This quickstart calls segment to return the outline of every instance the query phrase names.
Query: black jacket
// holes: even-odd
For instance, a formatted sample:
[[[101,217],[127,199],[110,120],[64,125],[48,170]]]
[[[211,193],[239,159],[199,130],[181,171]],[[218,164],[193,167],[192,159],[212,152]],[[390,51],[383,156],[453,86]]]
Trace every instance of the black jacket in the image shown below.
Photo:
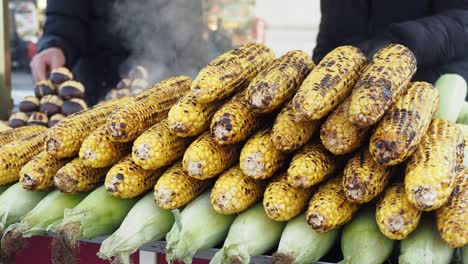
[[[461,75],[468,81],[468,0],[394,0],[390,1],[382,0],[321,0],[322,17],[316,47],[313,53],[313,58],[316,63],[330,51],[339,45],[356,45],[369,55],[383,45],[391,42],[403,44],[411,49],[417,58],[418,70],[414,80],[423,80],[433,83],[442,73],[457,73]]]

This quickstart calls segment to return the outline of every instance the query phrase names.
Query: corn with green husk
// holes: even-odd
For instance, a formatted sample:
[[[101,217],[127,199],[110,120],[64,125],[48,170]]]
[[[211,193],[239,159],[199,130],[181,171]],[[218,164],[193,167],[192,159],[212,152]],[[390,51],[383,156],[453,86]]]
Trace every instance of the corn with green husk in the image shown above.
[[[32,191],[42,191],[52,189],[54,186],[54,177],[58,170],[72,160],[70,159],[58,159],[52,156],[46,151],[43,151],[34,157],[20,169],[20,181],[25,189]]]
[[[177,162],[162,174],[154,187],[154,198],[159,207],[166,209],[176,209],[185,205],[194,199],[211,183],[211,179],[199,180],[189,176],[183,170],[181,162]]]
[[[221,55],[212,61],[201,70],[193,82],[191,89],[199,102],[203,103],[207,103],[225,98],[242,87],[249,82],[259,73],[269,65],[274,59],[275,55],[272,50],[263,44],[259,43],[248,43]]]
[[[309,143],[296,153],[291,162],[288,169],[288,182],[293,186],[305,188],[309,188],[323,181],[334,173],[337,168],[337,161],[335,157],[319,143]]]
[[[54,180],[55,186],[63,192],[68,193],[74,193],[87,192],[92,190],[101,184],[104,180],[109,167],[103,168],[95,168],[89,167],[84,165],[83,161],[79,158],[75,158],[57,171],[55,175]]]
[[[353,263],[365,264],[384,263],[391,254],[395,243],[383,235],[378,228],[375,218],[373,208],[367,208],[363,208],[356,216],[355,218],[344,227],[341,239],[341,248],[344,259],[338,263],[341,264],[355,264]]]
[[[10,185],[1,185],[0,188],[0,195],[10,187],[11,187],[12,184],[8,184]]]
[[[103,185],[86,196],[77,206],[72,209],[65,209],[64,215],[64,219],[51,230],[57,233],[57,235],[52,242],[52,259],[53,263],[75,263],[76,247],[80,239],[91,239],[99,236],[108,235],[114,232],[120,225],[130,210],[139,199],[122,199],[114,197],[107,192]]]
[[[14,257],[15,253],[24,248],[24,238],[44,234],[53,226],[63,219],[63,213],[65,209],[70,209],[74,207],[84,199],[87,194],[67,194],[63,193],[58,190],[54,190],[42,199],[34,208],[21,218],[21,222],[10,225],[5,231],[5,233],[1,241],[1,246],[2,252],[7,259]]]
[[[263,209],[260,203],[255,206],[238,215],[230,227],[228,235],[224,242],[223,246],[214,256],[210,262],[210,264],[223,264],[227,263],[232,264],[249,264],[251,256],[260,255],[266,253],[277,245],[280,240],[282,232],[285,226],[285,223],[275,221],[268,218]]]
[[[166,259],[168,263],[174,263],[174,261],[179,260],[187,264],[192,263],[193,256],[196,252],[209,249],[221,243],[226,237],[230,227],[234,219],[234,215],[224,215],[216,213],[210,203],[210,192],[208,191],[201,195],[191,202],[183,209],[181,213],[177,209],[173,211],[175,218],[175,223],[166,237],[167,244],[166,249]]]
[[[305,219],[305,215],[302,214],[289,221],[286,225],[281,237],[277,251],[273,254],[271,264],[309,264],[317,262],[332,248],[338,236],[339,230],[337,229],[324,233],[319,233],[311,229]]]
[[[281,167],[284,163],[286,158],[285,154],[274,147],[271,138],[271,129],[265,129],[260,131],[259,131],[248,140],[243,147],[240,154],[240,167],[246,175],[255,179],[266,179],[272,177]]]
[[[315,66],[308,54],[299,50],[294,50],[285,54],[272,62],[270,66],[257,75],[250,83],[247,89],[246,99],[253,111],[257,113],[269,113],[276,110],[285,102],[291,99],[303,81],[314,67]]]
[[[192,139],[188,138],[182,138],[174,134],[171,130],[168,121],[166,119],[153,126],[137,138],[133,144],[132,154],[132,158],[135,163],[146,170],[155,170],[168,165],[174,161],[182,157],[187,147],[191,143]]]
[[[286,173],[282,173],[270,182],[267,187],[264,194],[263,205],[266,213],[269,218],[278,221],[287,221],[300,214],[305,207],[312,193],[312,189],[306,189],[292,186],[288,181],[288,177]]]
[[[43,126],[38,126],[35,125],[31,126],[25,126],[12,129],[5,130],[0,132],[0,147],[11,142],[18,140],[22,138],[27,137],[38,132],[44,132],[48,129],[47,128]]]
[[[462,248],[461,251],[462,263],[464,264],[468,264],[468,246],[466,246]]]
[[[442,241],[436,227],[435,220],[430,215],[426,215],[422,220],[418,228],[405,239],[400,242],[400,254],[398,259],[398,263],[403,264],[425,264],[429,263],[446,264],[450,264],[454,253],[454,249],[450,247]]]
[[[245,175],[239,167],[238,165],[225,172],[217,179],[211,192],[211,203],[215,211],[221,214],[232,214],[242,212],[261,199],[266,186],[266,181],[262,180],[257,180]]]
[[[130,264],[130,255],[137,251],[139,248],[149,242],[163,239],[174,223],[174,217],[171,211],[162,209],[155,205],[152,194],[148,193],[135,204],[129,212],[118,229],[110,236],[103,241],[97,255],[101,258],[111,260],[113,257],[117,263]]]

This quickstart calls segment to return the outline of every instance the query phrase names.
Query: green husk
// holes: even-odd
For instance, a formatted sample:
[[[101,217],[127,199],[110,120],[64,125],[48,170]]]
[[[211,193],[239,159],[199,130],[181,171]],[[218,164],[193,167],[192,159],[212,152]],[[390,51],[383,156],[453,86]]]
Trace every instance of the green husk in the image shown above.
[[[0,195],[10,187],[13,185],[11,184],[7,185],[1,185],[0,188]]]
[[[122,223],[119,229],[115,232],[103,242],[97,255],[103,259],[110,259],[115,256],[115,263],[130,263],[130,255],[136,251],[145,244],[152,241],[163,239],[174,223],[174,217],[171,211],[159,208],[154,201],[154,197],[152,192],[150,192],[136,203],[130,211]]]
[[[210,191],[208,191],[198,197],[187,205],[181,213],[177,209],[173,211],[175,218],[175,223],[166,237],[167,245],[166,249],[167,253],[166,258],[168,263],[172,263],[176,260],[180,260],[187,264],[192,263],[193,256],[197,251],[210,249],[223,241],[227,234],[234,219],[234,215],[226,215],[218,214],[212,207],[210,200]]]
[[[105,186],[101,186],[92,192],[73,209],[66,209],[64,213],[64,219],[51,230],[56,230],[58,234],[54,239],[52,243],[52,255],[53,263],[75,263],[74,257],[76,253],[76,244],[79,239],[91,239],[98,236],[110,234],[116,230],[132,207],[139,198],[126,199],[122,199],[114,197],[106,191]]]
[[[384,263],[390,255],[394,246],[394,241],[387,238],[380,232],[375,219],[375,209],[368,207],[361,210],[355,218],[344,227],[341,242],[341,246],[344,259],[338,263],[343,264],[367,264]]]
[[[319,233],[310,228],[305,218],[305,214],[302,214],[289,221],[286,226],[282,234],[277,252],[273,255],[272,262],[274,264],[305,264],[314,263],[320,260],[331,248],[334,244],[339,232],[339,228],[325,233]]]
[[[468,245],[465,245],[462,249],[461,247],[461,251],[462,263],[464,264],[468,264]]]
[[[467,93],[467,84],[464,78],[457,74],[442,74],[433,86],[439,91],[439,107],[438,111],[435,116],[437,118],[441,118],[449,120],[455,122],[462,111],[463,106]]]
[[[462,106],[462,108],[460,113],[456,121],[456,123],[468,125],[468,102],[465,101]]]
[[[277,245],[281,237],[281,234],[285,226],[285,222],[277,222],[268,218],[261,203],[256,205],[241,213],[234,221],[230,229],[222,249],[217,252],[210,262],[210,264],[232,263],[241,264],[249,264],[251,256],[263,254],[272,249]]]
[[[400,264],[424,264],[429,263],[446,264],[450,264],[454,251],[454,249],[445,244],[441,239],[436,227],[435,220],[431,217],[428,216],[423,218],[417,229],[413,232],[405,239],[401,241],[399,261]]]

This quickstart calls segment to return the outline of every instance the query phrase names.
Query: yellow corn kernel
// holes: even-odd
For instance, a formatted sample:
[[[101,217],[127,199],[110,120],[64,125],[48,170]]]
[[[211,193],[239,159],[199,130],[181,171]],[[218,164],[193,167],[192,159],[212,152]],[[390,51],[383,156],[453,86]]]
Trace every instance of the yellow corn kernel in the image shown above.
[[[293,50],[273,61],[271,65],[255,77],[250,83],[247,89],[246,99],[253,111],[257,113],[270,113],[276,110],[285,102],[291,99],[303,81],[314,67],[315,66],[308,54],[299,50]]]
[[[68,193],[80,193],[87,192],[92,190],[101,184],[104,180],[106,173],[109,169],[108,167],[104,168],[95,168],[89,167],[84,165],[83,161],[79,158],[76,158],[71,161],[58,170],[54,178],[54,182],[56,187],[63,192]]]
[[[183,96],[188,92],[191,81],[190,77],[182,76],[178,76],[169,78],[155,84],[150,88],[144,90],[130,99],[123,105],[119,108],[114,110],[109,116],[107,120],[107,126],[110,132],[111,139],[116,142],[129,142],[135,139],[146,130],[155,124],[166,118],[171,107]]]
[[[194,199],[210,184],[211,180],[199,180],[188,176],[183,170],[181,162],[176,162],[173,166],[163,173],[161,177],[158,179],[154,189],[154,198],[159,207],[165,209],[175,209],[185,205]]]
[[[259,43],[248,43],[221,55],[211,62],[200,71],[193,83],[191,89],[199,102],[204,103],[208,103],[225,98],[242,87],[251,80],[264,69],[273,61],[275,56],[273,51],[263,44]]]
[[[305,188],[309,188],[323,181],[333,174],[337,168],[337,159],[319,143],[309,143],[302,148],[293,158],[288,169],[288,182],[293,186]]]
[[[155,170],[168,165],[183,156],[184,152],[192,140],[191,138],[182,138],[172,133],[169,127],[167,119],[164,120],[150,128],[137,138],[133,144],[132,155],[133,161],[144,169],[147,170]]]
[[[9,143],[22,138],[27,137],[38,132],[44,132],[48,129],[46,127],[42,126],[32,125],[34,126],[24,126],[12,129],[5,130],[0,132],[0,147],[1,147]]]
[[[329,113],[337,106],[350,94],[352,89],[359,78],[361,72],[367,63],[367,59],[363,53],[357,48],[352,46],[340,46],[328,53],[312,71],[304,81],[293,99],[294,110],[298,119],[311,120],[318,120],[324,117]]]
[[[251,137],[242,148],[240,155],[240,167],[244,174],[255,179],[266,179],[272,177],[284,164],[286,158],[285,154],[274,147],[271,138],[271,129],[265,129],[258,132]]]
[[[257,202],[263,195],[266,185],[266,181],[262,180],[257,180],[245,175],[239,167],[240,166],[235,166],[222,174],[216,181],[211,193],[211,203],[215,211],[221,214],[230,214],[239,213],[245,210]]]
[[[273,181],[269,183],[264,193],[263,206],[268,217],[276,221],[287,221],[300,214],[306,205],[312,193],[312,189],[306,189],[298,187],[295,187],[288,183],[286,172],[281,174],[282,175],[276,177]]]
[[[405,188],[408,200],[415,206],[421,210],[430,211],[439,208],[446,203],[454,187],[455,177],[457,171],[460,167],[463,160],[464,146],[464,139],[463,134],[459,128],[453,122],[442,119],[434,119],[422,139],[415,151],[409,159],[406,166],[405,184]]]

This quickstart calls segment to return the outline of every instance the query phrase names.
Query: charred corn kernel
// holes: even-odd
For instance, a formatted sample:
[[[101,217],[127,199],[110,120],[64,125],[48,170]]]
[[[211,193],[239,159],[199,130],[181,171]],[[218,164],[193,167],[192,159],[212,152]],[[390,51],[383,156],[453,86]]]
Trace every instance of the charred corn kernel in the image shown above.
[[[127,143],[112,142],[110,139],[110,135],[106,125],[104,125],[94,130],[90,135],[86,137],[81,146],[79,153],[79,157],[83,160],[83,165],[95,168],[101,168],[108,167],[116,163],[123,157],[130,152],[131,148],[131,144]]]
[[[87,192],[92,190],[101,184],[104,180],[106,173],[109,169],[108,167],[104,168],[94,168],[86,166],[80,158],[75,158],[64,166],[58,170],[54,178],[54,182],[56,187],[63,192],[68,193],[80,193]]]
[[[388,183],[391,176],[391,169],[385,167],[377,163],[369,152],[366,147],[354,155],[348,162],[343,173],[343,183],[344,193],[347,199],[355,203],[365,203],[370,201],[384,191]]]
[[[320,126],[320,121],[315,120],[311,121],[296,121],[294,117],[294,112],[292,108],[292,101],[287,106],[283,108],[276,118],[273,126],[272,131],[271,139],[273,144],[275,148],[281,151],[287,152],[291,152],[300,148],[309,141]]]
[[[132,198],[142,194],[153,187],[158,179],[162,174],[162,170],[145,170],[133,161],[131,155],[128,155],[112,167],[108,172],[105,178],[105,185],[108,192],[117,197],[124,198]]]
[[[165,209],[175,209],[185,205],[194,199],[207,187],[211,180],[199,180],[188,176],[183,170],[181,162],[176,162],[173,166],[163,173],[161,177],[157,181],[156,185],[154,187],[154,198],[159,207]]]
[[[136,139],[133,145],[132,153],[132,157],[135,163],[146,170],[154,170],[168,165],[174,161],[182,157],[191,140],[190,138],[182,138],[172,133],[169,127],[167,119],[166,119],[152,127],[145,132]]]
[[[292,97],[299,87],[300,85],[314,67],[314,64],[308,54],[299,50],[293,50],[273,61],[271,65],[254,78],[249,85],[247,89],[246,99],[252,110],[258,113],[268,113],[272,112],[278,108]]]
[[[166,118],[170,109],[189,89],[191,82],[190,77],[182,76],[177,76],[162,81],[143,91],[133,97],[127,102],[119,108],[113,111],[109,116],[107,120],[107,125],[111,135],[111,140],[118,142],[128,142],[135,139],[146,130],[155,124]]]
[[[17,182],[19,179],[20,171],[23,165],[29,161],[35,156],[41,152],[44,136],[44,132],[37,132],[28,136],[15,141],[9,143],[0,147],[0,185],[5,185],[11,183]]]
[[[365,69],[355,87],[351,96],[351,105],[349,110],[350,120],[355,124],[362,127],[370,126],[378,122],[389,108],[402,93],[409,83],[416,70],[416,59],[413,53],[405,46],[398,44],[391,44],[381,49],[374,54],[372,62]]]
[[[292,185],[297,187],[308,188],[313,186],[323,181],[328,177],[332,175],[337,168],[337,162],[334,156],[320,144],[314,143],[309,143],[302,148],[293,158],[288,169],[288,182]]]
[[[455,176],[457,171],[461,165],[463,159],[464,143],[464,138],[462,133],[458,127],[453,122],[442,119],[434,119],[422,139],[415,151],[409,159],[406,166],[405,185],[408,200],[415,206],[421,210],[428,211],[436,209],[446,203],[454,187]]]
[[[350,153],[363,145],[368,137],[369,129],[365,127],[360,127],[349,121],[349,116],[350,98],[348,97],[343,103],[336,108],[323,124],[320,130],[320,138],[323,145],[331,152],[336,155],[342,155]]]
[[[237,48],[222,54],[203,68],[193,82],[191,89],[199,102],[206,103],[225,98],[242,87],[251,80],[264,69],[273,61],[275,56],[272,50],[263,44],[257,43],[248,43]]]
[[[188,175],[197,179],[206,179],[214,177],[233,165],[239,159],[240,146],[236,145],[219,145],[211,139],[209,132],[206,132],[198,137],[186,150],[183,157],[183,169]]]
[[[23,166],[20,171],[20,181],[24,189],[35,191],[43,191],[51,189],[54,187],[54,177],[58,170],[70,161],[72,159],[57,159],[52,156],[45,151],[42,151]]]
[[[351,46],[341,46],[336,48],[327,54],[307,77],[302,84],[293,99],[294,110],[296,111],[296,118],[308,120],[317,120],[323,118],[344,100],[350,93],[355,84],[359,78],[361,72],[367,63],[366,57],[358,48]]]
[[[19,140],[39,132],[44,132],[48,129],[47,128],[42,126],[23,126],[25,127],[20,127],[3,131],[0,132],[0,147],[1,147],[16,140]]]
[[[413,153],[427,129],[434,115],[438,108],[438,92],[431,84],[423,82],[416,82],[411,85],[395,103],[377,127],[371,138],[369,148],[371,153],[378,163],[388,166],[396,165],[404,161]]]
[[[263,205],[266,213],[269,218],[278,221],[287,221],[300,214],[306,205],[312,193],[312,189],[306,189],[298,187],[295,187],[288,183],[287,174],[283,173],[268,184],[264,194]]]
[[[420,210],[415,207],[407,200],[403,183],[395,183],[386,190],[383,196],[378,202],[376,210],[376,218],[380,231],[388,238],[396,240],[401,240],[406,238],[411,232],[415,230],[419,223],[422,213]]]
[[[245,99],[245,90],[235,95],[232,99],[225,103],[214,115],[212,119],[210,128],[212,137],[220,145],[237,143],[244,140],[258,128],[260,124],[257,120],[255,115],[248,106],[247,102]]]
[[[240,155],[240,167],[244,174],[255,179],[264,179],[272,177],[281,167],[285,161],[286,155],[274,147],[271,138],[271,129],[265,129],[258,132],[251,137],[242,148]]]
[[[196,100],[193,93],[188,93],[177,102],[170,110],[168,114],[169,128],[177,135],[181,137],[197,136],[207,129],[210,125],[210,121],[215,112],[220,108],[224,101],[217,101],[205,104],[199,103]]]
[[[462,247],[468,244],[468,169],[464,168],[459,170],[455,183],[455,187],[450,196],[447,203],[436,211],[438,229],[442,239],[451,247]]]
[[[346,197],[342,185],[342,176],[332,178],[322,185],[318,189],[311,199],[306,214],[306,220],[311,227],[318,232],[326,232],[337,228],[343,225],[349,221],[359,208],[358,204],[350,202]]]
[[[215,211],[221,214],[230,214],[239,213],[245,210],[257,202],[262,197],[267,183],[263,180],[257,180],[245,175],[239,167],[240,166],[235,166],[222,174],[216,181],[211,193],[211,203]]]
[[[46,135],[45,142],[45,148],[49,154],[57,158],[66,158],[73,157],[79,154],[80,147],[84,139],[96,129],[105,124],[107,117],[112,110],[122,104],[128,99],[123,98],[121,99],[113,100],[105,102],[72,115],[64,119],[49,129]]]

